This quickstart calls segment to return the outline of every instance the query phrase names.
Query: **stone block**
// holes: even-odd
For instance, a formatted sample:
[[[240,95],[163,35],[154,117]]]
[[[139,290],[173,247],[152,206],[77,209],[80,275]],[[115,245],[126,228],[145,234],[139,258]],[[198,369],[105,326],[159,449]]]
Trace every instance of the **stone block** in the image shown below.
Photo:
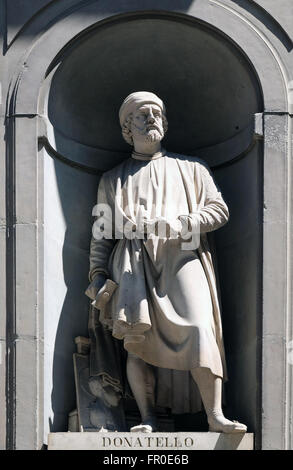
[[[37,254],[36,250],[37,244],[37,230],[35,224],[18,224],[15,231],[16,237],[16,324],[16,332],[18,336],[34,338],[36,335],[36,323],[35,314],[37,303]]]
[[[253,441],[254,434],[250,433],[229,434],[205,432],[193,433],[184,432],[176,433],[122,433],[84,432],[82,433],[50,433],[48,439],[48,450],[117,450],[121,451],[142,450],[155,450],[159,451],[166,450],[170,451],[175,450],[185,451],[192,450],[253,450],[254,446]]]
[[[37,216],[37,168],[38,164],[37,159],[37,122],[36,118],[24,118],[22,117],[15,120],[16,145],[15,154],[15,184],[16,188],[15,195],[15,203],[16,219],[18,223],[32,223],[36,222]]]

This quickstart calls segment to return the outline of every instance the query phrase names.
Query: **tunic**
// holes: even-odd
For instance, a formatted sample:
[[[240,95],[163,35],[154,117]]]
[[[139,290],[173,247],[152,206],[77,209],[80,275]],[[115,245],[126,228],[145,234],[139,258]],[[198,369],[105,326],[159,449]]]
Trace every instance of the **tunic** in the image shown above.
[[[228,209],[216,185],[206,164],[199,159],[163,151],[151,157],[141,157],[136,154],[102,176],[98,191],[98,203],[108,204],[112,212],[111,234],[105,232],[105,236],[98,240],[92,237],[90,260],[90,280],[98,272],[103,272],[119,285],[100,316],[100,321],[111,330],[115,338],[124,339],[124,349],[137,355],[148,363],[161,368],[188,371],[196,367],[207,367],[217,376],[226,378],[226,371],[220,311],[214,267],[206,234],[219,228],[227,222],[229,217]],[[200,241],[197,247],[183,248],[180,233],[177,238],[160,237],[151,234],[130,238],[131,228],[137,227],[141,212],[148,221],[158,217],[163,217],[170,221],[176,221],[181,215],[188,224],[189,229],[200,231]]]

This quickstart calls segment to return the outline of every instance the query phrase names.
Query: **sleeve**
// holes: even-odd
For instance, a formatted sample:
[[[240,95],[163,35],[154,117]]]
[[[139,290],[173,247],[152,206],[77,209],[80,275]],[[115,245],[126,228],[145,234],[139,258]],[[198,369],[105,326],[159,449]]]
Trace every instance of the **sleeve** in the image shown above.
[[[108,180],[106,181],[105,176],[102,176],[98,187],[97,206],[95,206],[94,216],[97,216],[93,225],[92,236],[90,247],[90,255],[89,259],[90,263],[89,280],[92,281],[100,273],[104,274],[107,277],[109,277],[108,266],[108,260],[116,242],[114,238],[113,223],[112,216],[114,218],[112,198],[112,186]]]
[[[218,229],[228,222],[229,218],[229,211],[227,206],[223,199],[223,198],[219,189],[216,185],[211,174],[210,170],[205,165],[201,165],[200,169],[204,193],[205,194],[203,207],[199,210],[198,214],[200,226],[200,232],[203,233],[210,232]]]
[[[183,236],[191,232],[196,233],[207,233],[216,230],[224,225],[229,219],[229,211],[227,206],[222,197],[220,190],[216,185],[209,169],[206,165],[200,163],[199,168],[200,181],[199,179],[198,184],[200,186],[199,197],[200,201],[199,202],[200,209],[197,211],[186,215],[178,216],[182,224],[182,229],[181,233]]]

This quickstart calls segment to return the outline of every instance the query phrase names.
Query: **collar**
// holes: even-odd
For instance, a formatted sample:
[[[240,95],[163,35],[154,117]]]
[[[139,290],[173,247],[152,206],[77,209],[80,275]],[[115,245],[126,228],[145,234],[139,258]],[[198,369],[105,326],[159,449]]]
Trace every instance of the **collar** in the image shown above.
[[[133,151],[131,157],[138,160],[143,160],[147,161],[150,160],[154,160],[162,157],[166,155],[166,150],[162,148],[160,151],[153,154],[147,154],[139,153],[135,151]]]

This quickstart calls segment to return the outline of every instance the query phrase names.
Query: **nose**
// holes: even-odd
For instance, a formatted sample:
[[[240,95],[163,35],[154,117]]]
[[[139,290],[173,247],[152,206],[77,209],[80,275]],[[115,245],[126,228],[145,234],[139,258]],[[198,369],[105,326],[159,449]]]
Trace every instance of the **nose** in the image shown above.
[[[147,118],[147,122],[151,124],[152,124],[156,121],[155,120],[152,110],[150,108]]]

